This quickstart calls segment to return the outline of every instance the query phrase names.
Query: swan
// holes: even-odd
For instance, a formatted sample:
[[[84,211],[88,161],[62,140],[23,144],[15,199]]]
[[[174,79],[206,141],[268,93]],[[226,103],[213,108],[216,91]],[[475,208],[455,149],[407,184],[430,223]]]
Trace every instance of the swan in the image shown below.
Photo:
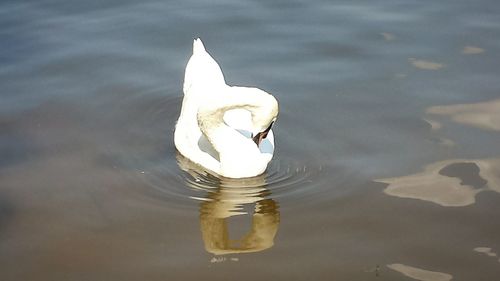
[[[224,177],[233,178],[243,178],[257,176],[264,172],[274,153],[274,136],[271,128],[276,120],[278,113],[278,102],[272,95],[258,88],[250,87],[230,86],[226,84],[224,76],[219,65],[206,50],[202,41],[198,38],[193,41],[193,53],[186,66],[183,88],[184,95],[182,103],[180,115],[177,121],[174,134],[174,144],[180,154],[207,170]]]

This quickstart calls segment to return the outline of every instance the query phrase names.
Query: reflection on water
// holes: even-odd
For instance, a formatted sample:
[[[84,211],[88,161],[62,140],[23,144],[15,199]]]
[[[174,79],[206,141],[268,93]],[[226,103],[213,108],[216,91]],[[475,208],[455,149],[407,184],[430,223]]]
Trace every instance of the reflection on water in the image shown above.
[[[484,52],[484,49],[479,47],[473,46],[465,46],[462,51],[462,53],[467,55],[480,54]]]
[[[485,255],[491,258],[495,258],[500,264],[500,258],[499,260],[498,255],[497,253],[493,251],[491,247],[477,247],[473,249],[474,251]]]
[[[442,124],[441,123],[434,120],[429,119],[425,119],[425,117],[423,120],[428,123],[431,127],[432,130],[438,130],[442,128]]]
[[[455,142],[445,137],[440,136],[436,136],[438,137],[432,138],[432,140],[441,145],[445,147],[452,147],[456,145]],[[431,127],[432,132],[433,131],[436,131],[442,128],[442,124],[439,122],[431,119],[425,118],[423,118],[423,121],[427,122]]]
[[[476,194],[487,189],[500,192],[500,159],[485,159],[473,160],[453,159],[434,163],[426,166],[422,172],[406,176],[391,178],[379,179],[375,181],[389,184],[384,191],[386,194],[397,197],[418,199],[435,203],[440,205],[449,207],[466,206],[474,203]]]
[[[271,194],[266,188],[265,174],[253,178],[237,179],[224,178],[209,174],[203,169],[178,153],[177,157],[178,163],[182,170],[186,171],[198,181],[203,177],[210,177],[212,185],[206,185],[207,197],[201,198],[200,209],[200,226],[205,247],[208,252],[217,255],[258,252],[271,248],[274,244],[274,238],[278,230],[280,219],[277,201],[268,198]],[[237,239],[231,239],[228,226],[229,219],[238,216],[244,216],[250,221],[251,227],[248,233]],[[253,206],[253,212],[249,213],[244,210],[249,206]]]
[[[445,65],[444,64],[431,61],[413,58],[409,58],[409,62],[415,67],[419,69],[428,70],[438,70],[445,67]]]
[[[207,251],[216,255],[239,253],[259,252],[271,248],[274,244],[274,238],[277,232],[280,219],[279,217],[278,206],[274,200],[270,199],[265,199],[250,203],[245,202],[244,204],[253,204],[255,207],[254,212],[251,216],[247,216],[251,221],[251,228],[249,232],[239,239],[231,239],[228,228],[228,218],[243,214],[239,212],[231,212],[242,207],[243,203],[237,203],[242,201],[244,195],[236,195],[242,197],[234,200],[235,193],[230,191],[223,192],[219,191],[209,198],[214,201],[204,202],[200,204],[200,223],[203,240]]]
[[[386,266],[393,270],[401,273],[413,279],[423,281],[447,281],[451,280],[453,276],[449,274],[445,273],[426,270],[406,265],[402,264],[390,264]]]
[[[485,190],[500,192],[500,158],[490,158],[486,159],[454,159],[436,162],[425,166],[422,172],[405,176],[375,180],[389,185],[383,191],[389,195],[404,198],[410,198],[433,202],[440,205],[449,207],[454,206],[466,206],[475,203],[475,198],[478,193]],[[432,106],[427,109],[428,114],[448,116],[455,122],[492,131],[500,131],[500,99],[479,103],[442,106]],[[443,125],[435,120],[423,119],[430,124],[433,131],[439,131]],[[441,143],[450,146],[455,145],[453,141],[439,137]]]
[[[487,130],[500,131],[500,99],[490,101],[470,104],[462,104],[439,106],[433,106],[427,109],[427,113],[432,114],[446,116],[455,122]]]
[[[497,253],[496,253],[492,251],[492,248],[488,247],[478,247],[474,248],[474,252],[475,251],[479,253],[482,253],[488,256],[493,257],[497,257]]]
[[[397,37],[394,34],[386,32],[381,32],[383,33],[380,33],[386,41],[391,41],[395,39]]]

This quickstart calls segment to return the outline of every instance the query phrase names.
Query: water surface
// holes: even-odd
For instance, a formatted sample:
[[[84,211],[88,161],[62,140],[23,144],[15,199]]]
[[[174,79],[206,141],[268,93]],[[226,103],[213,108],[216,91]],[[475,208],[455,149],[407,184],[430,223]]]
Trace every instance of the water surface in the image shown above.
[[[498,59],[500,31],[500,6],[493,0],[467,1],[279,1],[257,3],[252,1],[216,1],[211,3],[156,1],[80,1],[5,1],[0,4],[0,243],[0,280],[271,280],[497,280],[500,276],[500,141],[500,92]],[[183,71],[191,52],[192,38],[199,36],[220,64],[229,84],[257,86],[274,94],[280,102],[280,115],[275,128],[277,152],[265,175],[238,181],[209,176],[176,153],[172,133],[181,107]]]

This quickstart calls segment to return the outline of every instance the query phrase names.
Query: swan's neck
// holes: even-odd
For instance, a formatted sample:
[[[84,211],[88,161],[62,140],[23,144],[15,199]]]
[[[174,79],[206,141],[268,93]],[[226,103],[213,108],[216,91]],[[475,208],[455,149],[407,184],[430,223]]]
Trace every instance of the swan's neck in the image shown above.
[[[270,158],[261,154],[259,149],[252,139],[246,137],[227,125],[224,121],[224,114],[228,111],[234,109],[244,109],[250,112],[252,116],[252,121],[254,128],[249,128],[254,132],[269,124],[276,116],[278,110],[276,100],[270,95],[260,90],[254,88],[236,87],[229,87],[229,86],[216,96],[212,96],[211,100],[205,100],[198,110],[197,117],[198,124],[201,131],[207,138],[214,148],[219,154],[221,169],[233,173],[244,173],[255,174],[262,173],[265,169]],[[242,174],[238,176],[246,176]]]

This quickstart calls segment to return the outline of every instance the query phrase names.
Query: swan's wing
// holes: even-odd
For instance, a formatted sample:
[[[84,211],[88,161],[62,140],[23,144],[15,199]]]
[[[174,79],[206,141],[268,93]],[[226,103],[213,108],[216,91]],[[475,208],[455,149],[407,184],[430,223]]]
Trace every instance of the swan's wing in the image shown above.
[[[202,136],[201,131],[199,131],[198,127],[190,127],[183,123],[177,123],[174,135],[174,143],[178,151],[185,157],[197,164],[203,166],[212,171],[216,173],[220,173],[220,162],[214,157],[211,154],[204,151],[199,147],[199,141]]]
[[[225,80],[221,69],[217,62],[213,58],[206,50],[200,38],[194,40],[193,45],[193,54],[190,58],[186,67],[183,88],[184,94],[187,95],[195,92],[200,93],[210,94],[210,89],[215,86],[225,85]],[[194,86],[199,86],[198,90],[193,91]]]

